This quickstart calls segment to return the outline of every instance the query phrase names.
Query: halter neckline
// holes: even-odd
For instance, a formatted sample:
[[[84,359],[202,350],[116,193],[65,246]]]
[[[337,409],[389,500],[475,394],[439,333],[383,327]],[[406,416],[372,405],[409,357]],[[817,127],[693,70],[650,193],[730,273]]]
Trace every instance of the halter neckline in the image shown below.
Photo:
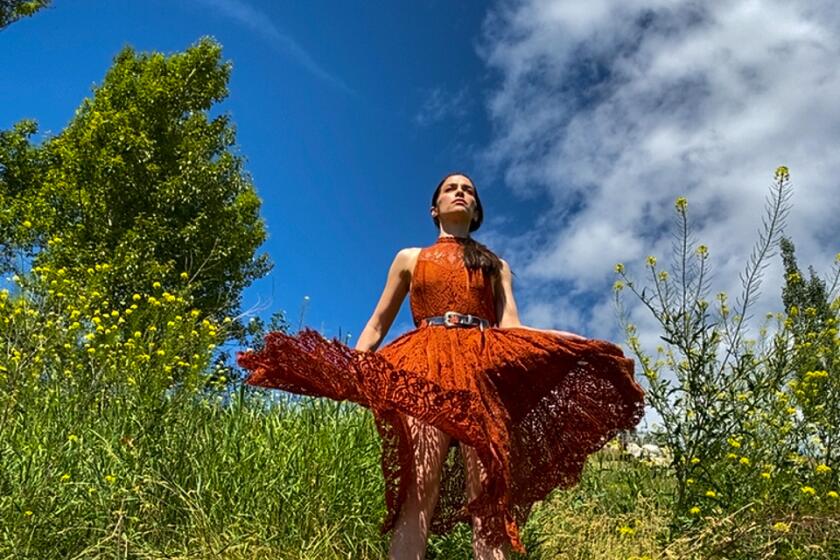
[[[442,236],[437,238],[436,243],[462,243],[466,242],[470,238],[466,237],[448,236]]]

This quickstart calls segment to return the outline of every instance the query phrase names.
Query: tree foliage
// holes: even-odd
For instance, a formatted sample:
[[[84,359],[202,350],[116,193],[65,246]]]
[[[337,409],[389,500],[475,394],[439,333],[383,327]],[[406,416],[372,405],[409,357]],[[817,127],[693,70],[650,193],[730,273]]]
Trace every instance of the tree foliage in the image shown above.
[[[51,0],[0,0],[0,30],[1,30],[17,20],[30,16],[51,4]]]
[[[835,269],[830,287],[809,265],[809,279],[805,280],[796,262],[794,243],[785,237],[780,242],[785,272],[785,283],[782,297],[787,317],[786,325],[790,331],[793,344],[791,355],[793,378],[790,383],[794,398],[803,418],[811,446],[816,447],[815,453],[825,457],[826,464],[836,463],[840,458],[840,407],[836,404],[840,398],[840,379],[837,374],[840,363],[840,340],[837,329],[840,306],[840,299],[833,295],[837,288],[840,275],[840,266]],[[840,265],[839,253],[835,264]]]
[[[39,161],[41,152],[31,144],[29,139],[37,130],[36,122],[29,120],[18,122],[10,131],[0,131],[0,273],[16,270],[15,256],[21,252],[31,253],[38,242],[38,234],[32,230],[32,222],[23,216],[40,213],[38,209],[45,202],[37,199],[37,186],[40,180],[41,166]]]
[[[221,45],[205,37],[183,52],[167,56],[160,53],[136,53],[130,46],[122,50],[91,97],[84,100],[63,132],[35,147],[30,140],[38,127],[26,120],[0,135],[0,202],[6,210],[0,219],[0,268],[13,269],[15,252],[33,258],[33,265],[64,269],[80,274],[95,263],[109,263],[108,298],[123,303],[135,292],[144,292],[154,282],[175,286],[186,272],[197,309],[219,319],[238,311],[242,289],[271,270],[268,254],[254,255],[267,236],[259,211],[261,202],[235,146],[235,129],[228,115],[210,116],[212,106],[227,97],[231,63],[220,61]]]
[[[785,270],[785,284],[783,288],[782,297],[786,312],[789,316],[795,306],[798,310],[815,309],[811,314],[800,314],[794,311],[793,332],[797,342],[804,342],[808,332],[822,329],[832,317],[831,302],[825,281],[816,274],[813,266],[809,266],[809,279],[805,281],[796,261],[794,244],[788,237],[783,237],[780,242],[781,251]]]

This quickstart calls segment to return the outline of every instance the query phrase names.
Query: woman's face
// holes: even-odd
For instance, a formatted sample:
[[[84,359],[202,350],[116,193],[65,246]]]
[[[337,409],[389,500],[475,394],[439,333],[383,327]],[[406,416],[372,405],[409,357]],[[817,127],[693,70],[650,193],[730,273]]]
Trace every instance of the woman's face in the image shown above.
[[[446,178],[443,185],[440,190],[437,201],[438,217],[445,214],[450,214],[454,215],[463,214],[467,222],[471,221],[475,213],[477,205],[475,195],[475,188],[470,179],[462,175],[453,175]]]

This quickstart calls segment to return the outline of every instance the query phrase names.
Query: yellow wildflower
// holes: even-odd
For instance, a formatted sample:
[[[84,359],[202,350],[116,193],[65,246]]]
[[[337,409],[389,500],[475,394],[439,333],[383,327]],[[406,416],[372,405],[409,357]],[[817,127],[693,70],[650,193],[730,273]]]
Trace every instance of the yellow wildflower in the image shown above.
[[[635,533],[635,529],[632,528],[628,526],[622,526],[617,529],[617,531],[622,535],[631,535]]]
[[[700,513],[701,511],[699,507],[695,506],[688,511],[692,514],[695,515],[696,515]]]
[[[804,486],[802,487],[801,488],[801,492],[804,494],[808,495],[812,495],[812,496],[816,494],[816,492],[814,488],[809,486]]]
[[[675,204],[676,209],[680,212],[685,212],[685,211],[687,207],[687,200],[686,198],[681,196],[676,199]]]
[[[826,496],[830,498],[837,499],[840,497],[840,493],[839,495],[838,492],[834,491],[828,491],[826,495]]]
[[[821,464],[816,467],[816,472],[821,474],[828,473],[832,471],[832,468],[825,464]]]
[[[786,533],[790,531],[790,527],[789,524],[782,522],[778,522],[771,526],[773,530],[778,532],[782,532]]]
[[[704,494],[708,497],[713,498],[717,497],[717,495],[715,491],[713,490],[709,490]]]

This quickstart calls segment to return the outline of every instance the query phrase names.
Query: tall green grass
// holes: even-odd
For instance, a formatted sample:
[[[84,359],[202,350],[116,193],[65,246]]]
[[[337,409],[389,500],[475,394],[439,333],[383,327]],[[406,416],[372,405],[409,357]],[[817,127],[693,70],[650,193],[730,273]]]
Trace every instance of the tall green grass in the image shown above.
[[[290,558],[381,557],[383,544],[376,525],[384,506],[378,460],[378,440],[369,415],[354,407],[321,400],[296,405],[280,401],[266,409],[265,400],[239,392],[227,404],[212,396],[168,399],[162,408],[139,409],[115,398],[96,415],[73,419],[68,413],[67,395],[41,400],[37,408],[27,408],[4,424],[2,431],[2,496],[0,502],[3,556],[16,558],[213,557],[286,557]]]
[[[43,388],[36,403],[18,402],[17,412],[6,417],[1,434],[0,558],[273,558],[306,559],[386,558],[388,541],[378,530],[384,511],[383,487],[379,464],[380,443],[369,412],[353,405],[317,399],[281,400],[241,387],[233,393],[171,394],[158,406],[116,397],[106,399],[94,414],[80,413],[89,404],[84,394],[69,395]],[[675,495],[673,473],[630,458],[611,447],[591,456],[580,484],[537,505],[523,532],[530,559],[726,558],[734,556],[706,554],[725,533],[679,535],[672,528],[671,510]],[[470,528],[463,524],[452,534],[431,539],[427,558],[470,558]],[[824,524],[823,533],[801,534],[800,555],[767,556],[783,558],[828,558],[837,529]]]

